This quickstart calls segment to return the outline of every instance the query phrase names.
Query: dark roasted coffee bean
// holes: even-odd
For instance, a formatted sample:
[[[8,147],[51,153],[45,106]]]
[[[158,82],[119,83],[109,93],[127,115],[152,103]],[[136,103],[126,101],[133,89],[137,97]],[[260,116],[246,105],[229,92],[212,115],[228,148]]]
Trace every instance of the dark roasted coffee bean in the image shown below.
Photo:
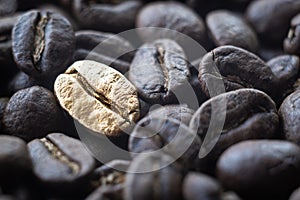
[[[3,131],[2,122],[4,112],[7,104],[9,100],[9,98],[0,98],[0,133],[4,132]]]
[[[300,128],[300,90],[297,90],[285,99],[280,107],[279,112],[280,117],[281,117],[284,134],[285,138],[288,140],[300,145],[300,134],[299,136]]]
[[[1,0],[0,3],[0,17],[7,15],[13,14],[17,9],[18,7],[18,1],[16,0]]]
[[[8,87],[10,94],[14,94],[16,92],[22,89],[23,89],[37,85],[41,85],[41,82],[36,80],[23,72],[18,72],[9,83]]]
[[[300,1],[296,0],[254,0],[249,6],[246,13],[246,16],[249,21],[263,41],[267,41],[272,44],[282,44],[283,39],[287,35],[290,21],[293,16],[300,12]]]
[[[33,162],[34,172],[37,177],[39,182],[46,188],[67,193],[85,193],[88,186],[88,180],[94,168],[95,162],[93,158],[87,151],[80,141],[59,133],[48,134],[46,137],[40,139],[36,139],[27,144],[31,158]]]
[[[176,93],[179,88],[188,83],[188,79],[190,75],[189,69],[186,62],[184,53],[181,47],[175,42],[171,40],[167,39],[160,39],[162,40],[157,40],[151,43],[147,43],[138,49],[132,62],[130,67],[129,74],[129,80],[134,84],[138,91],[141,97],[148,102],[153,103],[165,103],[176,102]]]
[[[63,122],[62,119],[62,111],[57,102],[55,97],[52,92],[42,87],[36,86],[24,89],[17,92],[11,97],[5,109],[2,122],[3,122],[3,126],[6,133],[20,137],[28,141],[29,140],[39,137],[42,137],[51,132],[59,131]]]
[[[79,31],[75,33],[76,39],[76,48],[74,56],[74,61],[82,60],[86,59],[89,60],[93,60],[110,66],[117,70],[123,74],[127,72],[130,66],[130,64],[133,58],[133,47],[130,42],[123,38],[119,36],[108,33],[106,33],[95,31]]]
[[[199,173],[193,172],[189,172],[184,179],[183,184],[183,195],[185,200],[204,200],[202,199],[211,200],[221,200],[221,188],[218,182],[212,178],[206,175]]]
[[[201,17],[199,16],[193,11],[182,3],[174,2],[155,2],[145,6],[139,13],[137,20],[136,26],[139,28],[150,27],[154,27],[170,29],[184,34],[190,37],[198,42],[204,46],[207,42],[206,32],[204,23]],[[163,31],[157,31],[157,29],[142,29],[137,31],[141,37],[145,41],[152,41],[156,39],[167,38],[175,39],[174,37],[174,32]],[[181,35],[175,35],[175,36],[179,37]],[[180,41],[176,41],[180,43]]]
[[[158,200],[162,199],[169,200],[174,200],[181,199],[181,187],[182,177],[181,166],[177,165],[179,164],[171,161],[174,159],[164,154],[154,154],[150,156],[146,156],[141,155],[135,158],[132,162],[130,166],[129,171],[143,172],[146,171],[149,173],[127,173],[125,182],[124,197],[125,200]],[[167,165],[171,163],[171,165]]]
[[[287,37],[284,41],[284,48],[285,52],[291,54],[295,54],[300,55],[300,14],[298,14],[292,19],[290,25],[290,29],[288,33]]]
[[[28,180],[32,170],[32,165],[27,148],[26,143],[19,138],[11,136],[4,135],[0,135],[0,186],[4,185],[10,182],[17,185]]]
[[[206,18],[206,22],[212,38],[214,42],[217,46],[227,45],[231,45],[243,48],[252,52],[256,52],[258,48],[258,40],[255,33],[242,17],[235,14],[229,11],[225,10],[220,10],[216,11],[213,11],[208,14]]]
[[[130,154],[134,157],[141,153],[149,151],[154,152],[160,150],[165,153],[170,155],[180,162],[187,166],[192,168],[196,165],[195,161],[197,161],[198,152],[200,148],[201,142],[198,136],[194,133],[185,125],[180,121],[170,118],[159,118],[160,116],[153,118],[150,112],[150,116],[146,117],[139,121],[132,133],[130,134],[129,145],[129,151],[133,154]]]
[[[224,187],[235,191],[244,199],[287,199],[291,192],[299,185],[300,171],[300,148],[296,145],[292,143],[284,141],[268,140],[257,140],[253,141],[247,141],[234,145],[222,154],[217,166],[218,177]]]
[[[129,29],[134,28],[135,19],[136,15],[142,4],[141,2],[136,0],[126,1],[115,1],[118,3],[114,4],[113,2],[98,0],[94,1],[86,0],[75,0],[73,3],[73,8],[74,14],[77,18],[81,25],[86,28],[103,31],[112,32],[118,32],[125,31]]]
[[[297,189],[293,192],[289,198],[289,200],[299,200],[300,198],[300,189],[299,188]]]
[[[250,52],[240,48],[232,46],[222,46],[213,50],[205,55],[202,60],[199,67],[199,80],[201,84],[203,90],[208,97],[210,96],[208,87],[207,83],[213,82],[222,78],[224,82],[225,90],[229,91],[241,88],[255,88],[263,91],[270,95],[271,97],[275,98],[277,93],[282,89],[277,87],[277,77],[273,73],[271,69],[267,66],[265,62],[255,55]]]
[[[108,136],[121,136],[126,130],[130,129],[134,122],[139,119],[139,103],[136,89],[134,87],[121,73],[110,67],[94,61],[85,60],[76,62],[63,74],[59,75],[55,82],[54,89],[60,104],[70,115],[91,131]],[[85,113],[81,111],[85,109]]]
[[[268,61],[267,64],[271,69],[274,75],[277,77],[278,81],[278,85],[279,85],[283,88],[277,96],[284,98],[282,97],[284,97],[292,91],[293,87],[293,85],[296,81],[298,76],[299,68],[299,59],[297,56],[287,55],[283,55],[274,58]]]
[[[214,97],[202,104],[200,108],[195,113],[190,123],[190,128],[193,130],[197,130],[197,133],[203,141],[204,148],[208,150],[212,149],[205,158],[201,159],[203,163],[200,163],[200,168],[204,168],[206,170],[213,171],[215,163],[222,152],[230,146],[243,140],[267,138],[273,138],[277,137],[277,133],[279,120],[275,104],[269,96],[259,90],[251,89],[239,89],[239,90],[228,92]],[[205,144],[205,138],[209,138],[213,142],[217,137],[216,145],[212,148],[210,142]],[[224,125],[220,130],[214,127],[217,125],[212,123],[222,123],[222,116]],[[214,121],[210,122],[212,118]],[[211,169],[207,169],[208,166]]]
[[[62,15],[50,12],[28,11],[19,18],[13,29],[12,37],[13,41],[13,52],[15,60],[21,70],[29,75],[38,79],[49,79],[54,77],[65,70],[71,59],[72,58],[75,46],[75,38],[73,30],[70,23]]]

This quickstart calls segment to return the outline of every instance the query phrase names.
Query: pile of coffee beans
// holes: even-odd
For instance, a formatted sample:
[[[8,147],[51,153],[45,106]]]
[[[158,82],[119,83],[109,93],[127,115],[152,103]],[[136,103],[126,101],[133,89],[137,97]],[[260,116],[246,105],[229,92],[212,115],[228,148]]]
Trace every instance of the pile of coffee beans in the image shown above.
[[[138,0],[0,0],[0,200],[57,200],[61,199],[112,200],[240,200],[300,200],[300,59],[300,0],[176,0],[170,1]],[[84,128],[84,135],[95,139],[85,140],[79,127]],[[126,152],[127,157],[117,156],[119,152]],[[116,148],[111,150],[103,138]],[[111,159],[105,156],[114,155]]]

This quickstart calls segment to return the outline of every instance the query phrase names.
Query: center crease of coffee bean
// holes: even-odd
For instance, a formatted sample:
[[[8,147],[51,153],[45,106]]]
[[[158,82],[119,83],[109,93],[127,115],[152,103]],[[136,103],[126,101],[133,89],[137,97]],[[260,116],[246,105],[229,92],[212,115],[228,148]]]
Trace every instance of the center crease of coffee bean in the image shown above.
[[[169,79],[168,70],[165,64],[164,60],[165,50],[162,46],[158,45],[157,48],[157,60],[161,68],[165,78],[164,87],[164,92],[167,92],[168,90]]]
[[[46,138],[45,138],[40,139],[40,140],[51,154],[54,158],[67,165],[71,170],[73,174],[77,174],[79,172],[80,168],[80,166],[75,162],[69,159],[66,154],[59,149],[55,144],[48,139]]]
[[[74,77],[83,88],[85,88],[88,94],[93,97],[100,101],[103,105],[109,109],[114,111],[122,117],[125,121],[124,123],[131,123],[129,119],[125,118],[122,114],[122,112],[120,108],[118,107],[116,103],[114,103],[109,99],[105,97],[106,96],[102,94],[95,91],[93,87],[88,83],[89,82],[75,70],[70,75]],[[129,114],[131,114],[130,112]]]
[[[34,45],[34,52],[33,59],[35,68],[39,71],[41,70],[38,64],[38,63],[40,60],[40,59],[45,47],[45,28],[48,22],[48,14],[47,12],[46,16],[40,16],[40,18],[37,23],[35,32]]]

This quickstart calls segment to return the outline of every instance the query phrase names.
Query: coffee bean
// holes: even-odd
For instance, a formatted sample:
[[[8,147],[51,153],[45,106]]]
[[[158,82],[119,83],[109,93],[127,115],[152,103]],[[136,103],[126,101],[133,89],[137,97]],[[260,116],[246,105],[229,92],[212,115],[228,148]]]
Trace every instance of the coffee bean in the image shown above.
[[[287,37],[284,41],[284,48],[285,52],[291,54],[295,54],[300,55],[300,18],[300,14],[299,14],[295,16],[291,21],[289,32],[288,31]]]
[[[133,0],[129,1],[117,1],[116,5],[115,3],[99,0],[93,1],[85,0],[75,0],[73,3],[73,10],[74,14],[82,26],[86,28],[103,31],[116,33],[117,32],[125,31],[129,29],[134,28],[134,24],[137,13],[141,6],[142,5],[140,1]]]
[[[298,90],[297,90],[285,99],[280,107],[279,112],[282,122],[283,129],[284,133],[286,139],[297,144],[300,144],[300,138],[299,134],[300,128],[300,122],[299,124],[300,114],[299,110],[300,108],[300,91]]]
[[[284,97],[292,91],[293,87],[293,85],[296,81],[298,76],[299,68],[299,59],[297,56],[287,55],[283,55],[274,58],[268,61],[267,64],[271,69],[274,75],[277,77],[278,83],[283,88],[282,91],[276,96],[282,96],[282,98]]]
[[[4,135],[0,135],[0,186],[9,184],[7,183],[12,183],[16,186],[23,182],[23,183],[28,180],[32,170],[32,165],[27,148],[26,143],[19,138],[11,136]]]
[[[161,199],[170,200],[174,200],[181,199],[181,186],[182,176],[181,167],[176,163],[166,166],[166,164],[171,162],[172,158],[166,155],[162,154],[160,155],[156,154],[148,157],[141,155],[135,158],[130,166],[130,171],[150,171],[147,173],[128,173],[126,176],[124,194],[124,200],[138,200],[142,199],[147,200],[157,200]]]
[[[0,3],[0,17],[7,15],[13,14],[17,9],[18,7],[18,1],[16,0],[1,0]]]
[[[3,131],[2,122],[4,112],[7,104],[9,100],[9,98],[0,98],[0,133]]]
[[[17,136],[24,139],[28,141],[38,137],[42,137],[51,132],[58,131],[61,129],[61,125],[63,122],[62,113],[61,109],[56,101],[55,97],[52,92],[42,87],[36,86],[24,89],[17,92],[11,97],[7,105],[3,115],[3,126],[6,133]]]
[[[123,74],[127,72],[129,68],[131,62],[133,58],[132,50],[134,49],[130,42],[123,38],[119,36],[113,34],[95,31],[79,31],[75,33],[76,39],[76,50],[74,56],[74,61],[82,60],[85,59],[97,61],[110,66],[117,70]]]
[[[273,73],[269,66],[263,61],[255,55],[250,52],[240,48],[232,46],[222,46],[213,50],[205,55],[202,60],[199,67],[199,80],[201,84],[203,90],[208,97],[210,96],[207,84],[211,82],[216,82],[222,78],[224,82],[225,90],[229,91],[242,88],[255,88],[261,90],[265,92],[275,99],[276,99],[276,93],[282,90],[277,87],[277,77]]]
[[[296,145],[292,143],[284,141],[268,140],[256,140],[254,141],[246,141],[235,145],[230,148],[223,154],[218,162],[217,168],[218,172],[218,177],[224,187],[235,191],[244,199],[287,199],[290,193],[299,185],[300,169],[300,148]]]
[[[75,38],[73,30],[70,23],[62,16],[58,14],[50,12],[28,11],[19,18],[18,22],[14,26],[12,35],[13,41],[13,52],[15,60],[21,70],[28,74],[28,75],[41,80],[57,76],[61,72],[66,69],[66,65],[68,64],[72,57],[75,46]]]
[[[36,139],[27,144],[33,164],[34,172],[37,177],[39,182],[46,188],[57,191],[68,193],[72,192],[77,194],[86,192],[88,185],[88,179],[91,175],[93,168],[94,170],[95,161],[87,151],[80,141],[59,133],[48,134],[46,137],[40,139]]]
[[[232,12],[225,10],[214,11],[209,13],[206,18],[206,22],[211,35],[214,42],[217,46],[227,45],[231,45],[243,48],[252,52],[256,52],[258,48],[258,40],[255,33],[242,17],[237,15]]]
[[[137,28],[152,27],[164,28],[174,30],[172,31],[177,31],[190,37],[196,41],[203,45],[207,44],[207,39],[205,27],[204,23],[201,17],[199,16],[192,10],[183,4],[176,2],[156,2],[147,5],[144,7],[142,9],[139,13],[136,24]],[[163,38],[179,39],[178,43],[180,41],[180,35],[175,35],[175,38],[174,37],[174,32],[162,31],[157,31],[157,29],[142,29],[137,31],[141,37],[145,41],[151,41]]]
[[[281,44],[285,36],[287,35],[288,31],[289,22],[293,16],[300,12],[300,2],[296,0],[272,0],[274,1],[266,0],[256,0],[251,3],[247,9],[246,14],[247,18],[258,34],[265,43],[267,41],[272,44]]]
[[[299,188],[295,190],[289,198],[289,200],[296,200],[300,199],[300,189]]]
[[[147,43],[138,49],[132,62],[129,71],[129,80],[134,84],[138,91],[141,97],[146,101],[152,103],[158,103],[160,104],[165,103],[176,102],[176,91],[185,84],[187,83],[190,74],[189,69],[185,60],[185,55],[181,47],[175,42],[171,40],[165,39],[157,40],[152,43]]]
[[[271,99],[271,98],[261,91],[253,89],[238,89],[240,90],[233,91],[216,96],[202,104],[200,108],[195,113],[190,123],[190,128],[193,130],[197,130],[197,133],[204,142],[206,137],[211,141],[216,141],[216,145],[211,149],[211,142],[202,144],[204,149],[211,150],[206,157],[199,160],[202,162],[199,167],[212,173],[216,162],[218,158],[224,150],[234,144],[244,140],[267,138],[273,138],[278,137],[277,133],[279,121],[275,103]],[[223,122],[224,124],[220,130],[216,126],[216,122],[219,124]],[[215,120],[212,123],[211,120]]]
[[[214,200],[221,199],[221,188],[217,181],[210,177],[206,175],[199,173],[193,172],[189,172],[184,179],[183,184],[183,191],[184,199],[187,200],[204,200],[202,199],[210,200]]]
[[[152,152],[160,150],[165,153],[170,155],[183,164],[188,167],[193,168],[196,164],[198,153],[201,144],[201,140],[196,136],[194,132],[181,122],[175,119],[169,118],[153,118],[150,116],[142,119],[138,123],[133,131],[130,135],[129,144],[129,151],[131,152],[133,157],[138,156],[139,153],[147,152],[148,151]]]
[[[59,75],[55,82],[55,86],[54,87],[56,95],[61,105],[69,114],[83,125],[92,131],[110,136],[115,136],[119,135],[128,128],[139,118],[139,104],[136,90],[132,84],[120,73],[113,69],[103,64],[92,61],[77,61],[63,74]]]

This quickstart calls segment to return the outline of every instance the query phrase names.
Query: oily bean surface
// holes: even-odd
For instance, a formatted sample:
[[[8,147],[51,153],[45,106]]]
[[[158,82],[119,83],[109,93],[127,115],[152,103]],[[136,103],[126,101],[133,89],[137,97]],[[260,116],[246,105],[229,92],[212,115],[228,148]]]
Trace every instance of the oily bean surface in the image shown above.
[[[284,135],[286,139],[293,142],[297,144],[300,144],[300,138],[299,134],[300,128],[300,115],[299,111],[300,107],[300,90],[296,90],[295,92],[291,94],[285,99],[280,107],[279,112],[281,118],[283,129]]]
[[[286,199],[293,190],[299,185],[300,167],[300,148],[296,145],[287,141],[265,140],[255,140],[253,141],[247,141],[234,145],[222,154],[221,158],[219,159],[217,167],[218,177],[221,183],[225,188],[235,190],[242,198],[249,199]]]
[[[200,167],[206,168],[206,166],[213,169],[216,161],[223,151],[232,145],[241,141],[252,139],[271,138],[279,137],[277,135],[279,120],[275,104],[269,96],[259,90],[251,89],[238,89],[240,90],[233,91],[216,96],[202,104],[200,108],[195,113],[190,123],[190,129],[195,130],[203,141],[206,137],[216,137],[219,132],[221,134],[216,143],[216,145],[203,160],[203,162]],[[221,131],[210,127],[214,124],[211,124],[211,119],[216,120],[213,122],[221,123],[223,118],[224,125]],[[208,130],[211,130],[210,135],[208,135]]]
[[[116,33],[128,30],[134,28],[135,18],[141,6],[141,2],[136,0],[126,1],[121,2],[116,4],[106,3],[101,3],[101,1],[75,0],[73,3],[73,12],[76,17],[83,27],[96,30],[108,32],[112,32]]]
[[[48,12],[49,11],[43,12],[32,10],[34,11],[28,11],[19,18],[13,29],[12,36],[13,43],[12,44],[14,58],[19,68],[30,76],[34,77],[37,79],[49,79],[56,76],[63,71],[64,71],[72,58],[75,46],[75,36],[71,24],[62,16],[56,13]]]
[[[225,90],[229,91],[242,88],[255,88],[263,91],[270,95],[271,97],[275,98],[279,88],[275,86],[277,86],[277,77],[273,73],[269,66],[263,61],[258,57],[250,52],[240,48],[232,46],[222,46],[213,50],[205,55],[202,60],[199,67],[199,75],[198,77],[201,84],[203,90],[207,96],[210,96],[207,83],[214,81],[220,80],[221,77],[224,82]]]
[[[88,187],[87,181],[92,172],[94,168],[95,162],[93,158],[86,150],[82,143],[78,140],[59,133],[50,134],[43,138],[34,140],[29,143],[28,144],[29,153],[33,163],[34,172],[40,182],[44,187],[67,192],[72,192],[79,193]],[[81,188],[81,190],[75,191]]]
[[[288,32],[287,36],[284,41],[284,46],[283,46],[286,53],[300,55],[300,18],[300,14],[298,14],[291,20],[289,32]]]
[[[252,52],[256,52],[258,48],[258,40],[256,34],[252,29],[241,16],[239,16],[227,10],[216,10],[218,11],[213,11],[208,14],[206,18],[206,23],[211,34],[212,39],[217,46],[227,45],[231,45],[243,48]]]
[[[282,44],[283,39],[287,35],[290,21],[293,16],[297,14],[300,10],[300,1],[290,0],[272,0],[274,1],[266,0],[256,0],[251,2],[247,9],[246,13],[246,17],[262,40],[266,42],[267,41],[272,44],[276,43]]]
[[[186,62],[184,52],[180,46],[175,42],[171,40],[167,39],[160,39],[162,40],[157,40],[151,43],[147,43],[138,49],[132,62],[129,71],[129,80],[134,84],[138,91],[140,96],[146,101],[152,103],[158,103],[160,104],[165,103],[176,102],[176,91],[185,84],[186,84],[190,75],[189,69]]]

